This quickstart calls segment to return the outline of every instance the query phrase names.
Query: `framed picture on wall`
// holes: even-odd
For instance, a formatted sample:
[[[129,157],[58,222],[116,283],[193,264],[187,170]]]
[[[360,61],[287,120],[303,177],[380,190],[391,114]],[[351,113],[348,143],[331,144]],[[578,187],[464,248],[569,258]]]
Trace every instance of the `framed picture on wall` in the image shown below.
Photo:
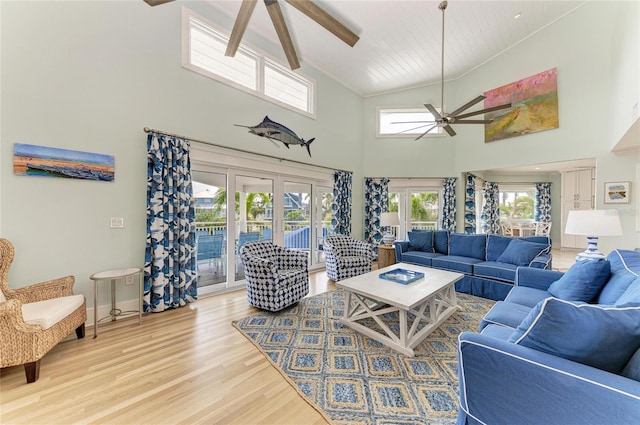
[[[630,193],[630,181],[623,181],[621,182],[605,182],[604,199],[604,203],[629,203]]]

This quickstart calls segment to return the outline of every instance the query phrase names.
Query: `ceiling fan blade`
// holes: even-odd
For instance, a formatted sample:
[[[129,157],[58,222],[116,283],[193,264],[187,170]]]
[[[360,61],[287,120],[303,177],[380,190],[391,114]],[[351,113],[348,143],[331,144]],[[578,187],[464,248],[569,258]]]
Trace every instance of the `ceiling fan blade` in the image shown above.
[[[264,0],[268,12],[286,56],[292,70],[298,69],[300,66],[295,49],[283,16],[280,6],[276,0]]]
[[[435,123],[436,121],[431,120],[429,121],[400,121],[392,122],[389,124],[406,124],[425,123]]]
[[[511,107],[511,103],[506,104],[487,108],[482,110],[476,111],[461,115],[455,116],[455,119],[460,119],[477,115],[486,113],[503,109],[507,109]]]
[[[142,0],[150,6],[155,6],[170,2],[175,1],[173,0]]]
[[[469,108],[479,102],[485,99],[486,97],[482,95],[480,95],[457,109],[449,114],[450,116],[454,116],[459,113]]]
[[[426,125],[421,125],[417,127],[412,128],[395,133],[393,135],[403,134],[411,131],[416,130],[420,128],[426,127],[429,124],[424,124]]]
[[[229,56],[233,57],[236,53],[253,11],[258,0],[243,0],[242,4],[239,11],[234,24],[225,53],[225,56]]]
[[[359,39],[358,36],[314,3],[308,0],[285,0],[290,4],[329,31],[351,47],[355,45]]]
[[[494,121],[495,120],[462,120],[460,121],[456,120],[455,119],[454,124],[488,124]]]
[[[424,105],[434,117],[437,120],[435,121],[442,120],[442,117],[434,107],[430,104],[424,104]]]
[[[432,126],[419,136],[414,140],[416,141],[422,138],[432,130],[437,127],[437,124],[435,124]]]
[[[442,128],[452,137],[455,136],[457,133],[449,126],[451,125],[447,125]]]

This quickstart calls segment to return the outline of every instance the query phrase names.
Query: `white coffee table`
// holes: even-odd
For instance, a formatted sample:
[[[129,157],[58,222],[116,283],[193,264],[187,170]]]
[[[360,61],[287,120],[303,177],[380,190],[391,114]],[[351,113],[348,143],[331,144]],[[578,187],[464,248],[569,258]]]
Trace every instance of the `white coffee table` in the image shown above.
[[[345,290],[346,296],[344,315],[339,322],[408,356],[414,356],[414,348],[458,309],[454,284],[464,276],[463,274],[403,263],[400,263],[337,282],[337,286]],[[405,285],[380,278],[379,274],[399,268],[425,273],[424,278]],[[385,323],[384,314],[397,312],[399,316],[399,332],[395,332]],[[381,331],[362,325],[359,321],[370,318],[375,320]]]

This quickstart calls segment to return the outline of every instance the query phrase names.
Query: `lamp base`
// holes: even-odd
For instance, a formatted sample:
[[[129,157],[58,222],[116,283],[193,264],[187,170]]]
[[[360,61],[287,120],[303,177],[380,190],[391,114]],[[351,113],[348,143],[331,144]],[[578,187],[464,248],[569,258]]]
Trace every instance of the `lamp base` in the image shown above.
[[[386,245],[391,245],[394,243],[395,239],[394,235],[390,233],[387,233],[383,235],[382,239],[382,243]]]
[[[598,237],[596,236],[587,236],[588,248],[583,252],[578,254],[575,261],[579,261],[596,260],[594,261],[605,259],[605,255],[597,249],[597,245]]]

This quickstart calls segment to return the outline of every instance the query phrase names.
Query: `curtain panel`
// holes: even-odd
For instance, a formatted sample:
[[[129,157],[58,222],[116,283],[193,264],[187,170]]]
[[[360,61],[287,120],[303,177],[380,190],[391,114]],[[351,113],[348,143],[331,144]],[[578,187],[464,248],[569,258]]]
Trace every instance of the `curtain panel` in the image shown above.
[[[535,205],[534,220],[542,222],[551,222],[551,183],[535,183],[536,192]]]
[[[350,235],[351,229],[351,213],[352,191],[352,172],[344,171],[336,171],[334,175],[334,189],[333,187],[334,202],[332,206],[333,217],[332,218],[332,226],[334,233],[348,235]]]
[[[365,241],[375,245],[377,250],[377,246],[380,242],[382,238],[382,232],[380,224],[380,214],[384,212],[388,212],[388,189],[389,179],[383,178],[378,181],[372,178],[365,178]]]
[[[442,229],[445,230],[455,231],[456,225],[456,188],[457,178],[454,177],[450,178],[445,178],[443,181],[443,200]]]
[[[465,203],[464,216],[464,232],[467,234],[474,234],[476,231],[476,203],[475,198],[476,192],[475,188],[476,182],[476,176],[470,173],[466,177]]]
[[[482,231],[486,234],[499,234],[500,230],[499,205],[499,187],[497,183],[489,182],[485,182],[484,187],[484,203],[482,211]]]
[[[197,299],[197,289],[195,251],[196,246],[193,228],[195,221],[195,214],[192,202],[192,189],[189,150],[189,143],[185,140],[161,134],[149,133],[147,139],[147,230],[145,254],[143,307],[145,312],[159,312],[172,308],[183,306]]]

